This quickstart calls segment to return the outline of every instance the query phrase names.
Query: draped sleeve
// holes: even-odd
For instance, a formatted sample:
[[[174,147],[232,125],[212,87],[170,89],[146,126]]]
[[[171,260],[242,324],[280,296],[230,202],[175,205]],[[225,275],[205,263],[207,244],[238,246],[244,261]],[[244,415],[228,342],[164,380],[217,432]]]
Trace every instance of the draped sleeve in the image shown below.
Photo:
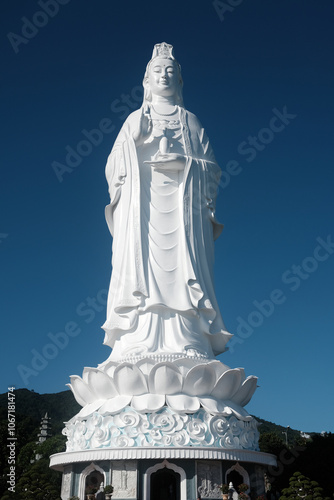
[[[124,154],[123,149],[126,136],[122,128],[117,138],[107,161],[105,172],[109,190],[110,200],[110,204],[106,206],[105,214],[107,223],[111,234],[114,235],[113,211],[119,200],[121,193],[121,188],[125,181],[127,173],[127,168],[124,159]]]
[[[221,174],[221,169],[217,162],[207,134],[205,130],[198,119],[194,114],[187,112],[187,121],[188,125],[185,131],[189,133],[192,155],[201,164],[200,168],[202,180],[201,185],[201,204],[206,207],[208,215],[213,227],[213,237],[215,241],[223,231],[223,225],[217,219],[215,215],[216,202]]]

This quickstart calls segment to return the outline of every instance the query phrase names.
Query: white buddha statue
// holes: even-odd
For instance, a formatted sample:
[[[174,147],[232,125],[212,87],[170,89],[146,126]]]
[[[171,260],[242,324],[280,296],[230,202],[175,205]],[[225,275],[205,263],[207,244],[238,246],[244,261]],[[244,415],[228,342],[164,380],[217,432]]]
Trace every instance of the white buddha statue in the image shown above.
[[[222,226],[215,218],[215,203],[220,172],[207,136],[196,116],[185,109],[183,104],[181,69],[173,54],[173,46],[163,43],[155,45],[152,58],[147,67],[143,82],[145,93],[142,107],[127,118],[115,142],[107,163],[106,172],[110,195],[110,203],[106,208],[106,217],[113,240],[112,273],[109,291],[106,322],[103,326],[106,333],[104,342],[113,349],[109,360],[122,361],[141,357],[170,355],[210,359],[223,352],[231,335],[226,330],[219,309],[215,293],[213,275],[214,253],[214,240],[221,234]]]
[[[232,369],[214,358],[224,351],[231,334],[226,331],[218,306],[213,283],[214,242],[223,229],[215,217],[215,204],[220,172],[204,130],[196,117],[184,108],[182,96],[182,82],[180,66],[174,58],[171,46],[164,43],[154,46],[153,56],[147,67],[143,82],[145,91],[143,106],[129,116],[117,137],[106,167],[111,202],[106,208],[106,217],[113,239],[112,271],[105,324],[105,343],[113,349],[109,358],[96,367],[84,367],[82,378],[73,374],[69,385],[82,409],[66,424],[67,452],[85,452],[107,451],[108,456],[120,456],[154,458],[157,449],[173,448],[171,456],[184,458],[183,450],[201,457],[200,447],[216,461],[219,450],[258,450],[258,434],[256,420],[244,409],[257,387],[257,377],[245,375],[243,368]]]

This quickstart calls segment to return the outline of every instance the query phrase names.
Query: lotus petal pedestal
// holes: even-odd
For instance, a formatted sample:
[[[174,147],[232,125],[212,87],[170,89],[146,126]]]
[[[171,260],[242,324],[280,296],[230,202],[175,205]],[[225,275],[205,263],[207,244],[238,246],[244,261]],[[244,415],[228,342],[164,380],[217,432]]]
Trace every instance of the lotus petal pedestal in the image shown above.
[[[65,453],[54,455],[51,459],[51,466],[64,472],[62,498],[67,500],[71,494],[77,493],[80,499],[84,499],[88,477],[114,486],[113,498],[141,498],[151,500],[151,487],[157,492],[160,483],[180,490],[180,500],[200,495],[204,498],[221,498],[220,484],[228,481],[228,476],[234,469],[257,494],[263,493],[265,466],[276,464],[275,457],[259,452],[257,422],[243,407],[251,398],[256,388],[257,377],[245,377],[243,368],[232,369],[218,361],[169,355],[164,361],[163,356],[129,360],[121,363],[107,362],[97,368],[85,368],[82,377],[72,376],[70,386],[77,400],[84,408],[67,423],[63,432],[67,437],[67,448]]]

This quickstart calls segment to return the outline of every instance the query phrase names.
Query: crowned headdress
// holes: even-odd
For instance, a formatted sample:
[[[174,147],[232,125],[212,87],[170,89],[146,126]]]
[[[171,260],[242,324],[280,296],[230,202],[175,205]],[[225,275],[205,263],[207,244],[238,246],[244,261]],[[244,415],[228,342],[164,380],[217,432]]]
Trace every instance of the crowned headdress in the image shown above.
[[[155,45],[153,50],[152,57],[151,61],[152,60],[157,57],[159,57],[171,59],[175,59],[174,57],[173,50],[173,46],[164,42]]]

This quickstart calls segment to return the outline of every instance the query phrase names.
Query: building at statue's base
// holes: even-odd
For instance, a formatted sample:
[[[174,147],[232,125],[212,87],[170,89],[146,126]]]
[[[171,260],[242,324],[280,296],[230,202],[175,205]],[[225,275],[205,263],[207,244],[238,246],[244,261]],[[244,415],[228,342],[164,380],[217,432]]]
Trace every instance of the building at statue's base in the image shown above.
[[[255,451],[211,448],[188,448],[170,448],[102,449],[60,453],[51,457],[51,467],[63,472],[61,496],[62,500],[67,500],[72,496],[78,496],[80,500],[87,500],[90,487],[95,486],[112,484],[114,490],[111,499],[164,500],[195,500],[199,496],[203,499],[222,499],[220,486],[232,481],[235,487],[242,483],[248,484],[250,488],[246,493],[252,499],[265,493],[265,473],[269,466],[276,466],[276,458],[272,455]]]
[[[276,465],[276,457],[260,452],[258,443],[259,435],[257,421],[244,408],[256,390],[257,378],[253,376],[246,377],[242,368],[231,369],[217,360],[179,358],[171,355],[170,359],[154,360],[145,358],[133,364],[128,362],[107,364],[98,368],[84,368],[83,378],[71,376],[71,388],[77,400],[84,407],[65,426],[63,432],[67,437],[66,452],[51,456],[50,467],[63,471],[62,500],[67,500],[72,496],[77,496],[81,500],[87,500],[89,491],[102,485],[112,485],[114,489],[112,498],[146,500],[194,500],[198,497],[212,499],[222,498],[220,486],[232,482],[236,488],[242,482],[249,486],[248,494],[253,498],[265,493],[265,472],[267,467]]]

